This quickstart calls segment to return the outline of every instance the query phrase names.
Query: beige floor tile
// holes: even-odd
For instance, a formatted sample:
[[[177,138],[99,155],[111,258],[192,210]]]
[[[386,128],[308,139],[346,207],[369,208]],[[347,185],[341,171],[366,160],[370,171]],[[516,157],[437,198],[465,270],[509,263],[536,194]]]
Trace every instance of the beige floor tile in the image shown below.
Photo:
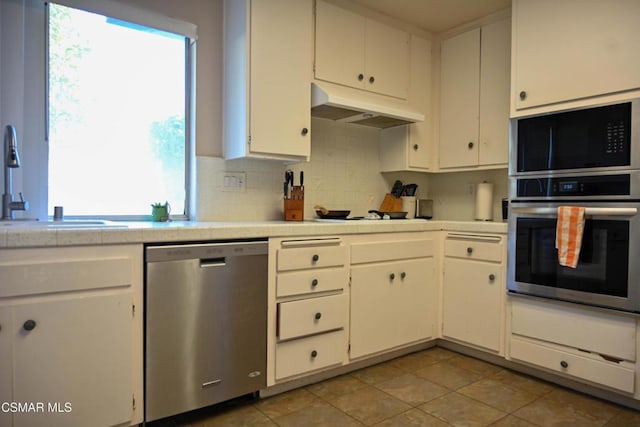
[[[511,415],[505,417],[492,424],[491,423],[491,427],[536,427],[536,425],[531,423],[527,421]]]
[[[395,367],[390,362],[386,362],[356,371],[351,374],[352,376],[365,383],[371,385],[394,378],[403,374],[403,371]]]
[[[524,374],[518,373],[514,371],[504,369],[489,377],[523,391],[531,393],[540,396],[551,392],[555,387],[551,384],[534,378]]]
[[[447,388],[433,383],[415,375],[407,373],[387,381],[376,384],[375,387],[387,393],[412,406],[416,406],[429,401],[446,394],[450,391]]]
[[[448,427],[450,424],[420,410],[415,408],[374,425],[377,427]]]
[[[496,380],[486,378],[457,390],[458,392],[466,396],[487,404],[497,409],[507,412],[512,412],[537,399],[537,395],[512,387]]]
[[[488,426],[498,420],[506,416],[506,413],[455,392],[453,392],[422,405],[418,408],[455,426],[480,427]]]
[[[580,394],[560,389],[555,389],[546,395],[514,412],[513,415],[539,425],[547,427],[574,426],[579,427],[602,426],[615,417],[620,411],[619,407]]]
[[[301,426],[308,427],[353,427],[362,426],[363,424],[355,419],[325,402],[316,402],[305,408],[273,419],[279,427],[297,427]]]
[[[414,372],[421,369],[434,364],[440,360],[436,357],[432,357],[426,350],[421,352],[414,353],[389,361],[393,366],[405,372]]]
[[[475,358],[470,357],[463,355],[457,355],[445,361],[454,366],[469,370],[484,376],[492,375],[497,373],[502,370],[502,368]]]
[[[430,356],[431,357],[440,361],[447,360],[459,354],[440,347],[434,347],[423,351],[422,353]]]
[[[251,426],[264,427],[274,427],[278,425],[261,412],[252,405],[232,409],[218,414],[214,414],[198,419],[193,419],[187,424],[182,425],[185,427],[247,427]]]
[[[329,400],[330,403],[347,414],[367,425],[372,425],[376,423],[392,417],[406,411],[411,408],[409,405],[373,387],[369,387]]]
[[[573,406],[576,410],[586,414],[598,420],[608,421],[621,411],[621,407],[612,403],[609,403],[594,397],[562,388],[555,388],[553,391],[544,396],[544,398],[556,401],[562,404]]]
[[[367,387],[368,385],[352,375],[343,375],[333,378],[314,384],[307,386],[306,389],[317,396],[325,399],[339,396]]]
[[[629,409],[624,408],[608,422],[605,425],[605,427],[623,427],[640,426],[640,411],[636,411]]]
[[[256,408],[269,417],[273,418],[291,413],[307,407],[313,403],[319,398],[302,387],[282,394],[281,394],[264,399],[255,404]]]
[[[425,379],[453,390],[457,389],[472,383],[481,379],[482,375],[449,364],[445,361],[424,368],[415,372],[415,374]]]

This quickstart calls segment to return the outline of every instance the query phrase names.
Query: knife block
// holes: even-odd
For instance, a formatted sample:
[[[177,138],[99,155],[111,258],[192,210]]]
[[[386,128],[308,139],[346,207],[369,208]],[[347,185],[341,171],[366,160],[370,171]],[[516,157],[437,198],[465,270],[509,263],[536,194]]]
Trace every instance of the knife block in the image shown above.
[[[304,217],[304,186],[293,186],[289,198],[284,198],[284,221],[303,221]]]

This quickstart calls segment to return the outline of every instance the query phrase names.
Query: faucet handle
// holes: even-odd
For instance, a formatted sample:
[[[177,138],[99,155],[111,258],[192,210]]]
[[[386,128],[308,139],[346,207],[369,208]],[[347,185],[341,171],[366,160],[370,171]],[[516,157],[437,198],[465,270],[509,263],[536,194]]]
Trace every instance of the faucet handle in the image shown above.
[[[10,204],[11,209],[14,210],[18,210],[27,211],[29,208],[29,202],[24,200],[22,192],[19,193],[20,201],[12,201]]]

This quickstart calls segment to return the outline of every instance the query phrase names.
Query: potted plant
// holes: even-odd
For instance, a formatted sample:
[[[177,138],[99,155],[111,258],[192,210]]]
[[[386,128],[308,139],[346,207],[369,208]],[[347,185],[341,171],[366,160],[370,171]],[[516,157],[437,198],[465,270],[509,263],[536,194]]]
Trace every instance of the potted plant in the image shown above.
[[[170,211],[171,211],[170,205],[168,202],[162,203],[157,202],[152,204],[151,203],[152,211],[151,215],[154,222],[165,222],[169,220]]]

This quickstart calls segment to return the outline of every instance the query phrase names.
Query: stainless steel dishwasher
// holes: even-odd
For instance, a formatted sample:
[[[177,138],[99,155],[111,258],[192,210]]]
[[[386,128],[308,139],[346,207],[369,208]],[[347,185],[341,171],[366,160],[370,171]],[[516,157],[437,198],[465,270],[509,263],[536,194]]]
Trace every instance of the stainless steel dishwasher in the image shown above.
[[[267,241],[146,246],[146,264],[145,389],[145,421],[152,421],[206,406],[256,391],[266,386],[266,378]]]

